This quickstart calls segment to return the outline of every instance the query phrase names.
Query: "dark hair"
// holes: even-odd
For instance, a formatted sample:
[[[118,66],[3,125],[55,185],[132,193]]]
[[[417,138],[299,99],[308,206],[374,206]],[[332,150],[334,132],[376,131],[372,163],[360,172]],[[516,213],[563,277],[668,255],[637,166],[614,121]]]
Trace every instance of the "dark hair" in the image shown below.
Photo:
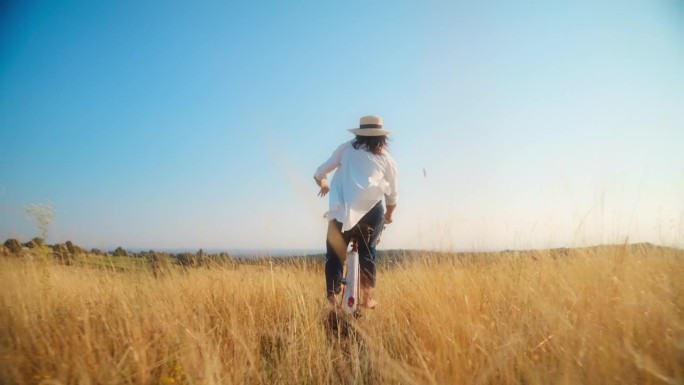
[[[363,136],[357,135],[352,144],[355,149],[364,148],[368,151],[379,156],[382,152],[383,148],[387,147],[388,139],[386,135],[380,136]]]

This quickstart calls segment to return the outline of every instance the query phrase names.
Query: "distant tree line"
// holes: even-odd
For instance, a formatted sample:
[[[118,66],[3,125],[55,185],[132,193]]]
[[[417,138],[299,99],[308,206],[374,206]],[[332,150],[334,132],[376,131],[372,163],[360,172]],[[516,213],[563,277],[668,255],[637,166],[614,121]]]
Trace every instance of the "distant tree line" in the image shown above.
[[[201,249],[195,253],[184,252],[175,254],[151,250],[147,251],[132,252],[120,246],[111,251],[104,251],[95,247],[88,251],[70,241],[50,245],[46,244],[43,238],[37,237],[23,243],[16,239],[7,239],[0,247],[0,256],[31,257],[37,252],[44,252],[51,256],[57,261],[69,265],[78,257],[118,257],[141,258],[147,259],[154,270],[160,269],[169,262],[185,267],[195,267],[208,266],[214,263],[228,263],[237,261],[231,255],[225,252],[210,254],[206,253]]]

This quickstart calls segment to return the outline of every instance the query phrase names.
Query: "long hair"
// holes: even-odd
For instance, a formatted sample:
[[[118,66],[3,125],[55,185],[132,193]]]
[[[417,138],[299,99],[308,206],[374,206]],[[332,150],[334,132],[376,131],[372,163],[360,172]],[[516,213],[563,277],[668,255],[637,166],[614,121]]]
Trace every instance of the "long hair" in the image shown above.
[[[383,149],[387,147],[388,139],[386,135],[380,136],[363,136],[357,135],[352,144],[355,149],[363,148],[372,153],[376,155],[380,155]]]

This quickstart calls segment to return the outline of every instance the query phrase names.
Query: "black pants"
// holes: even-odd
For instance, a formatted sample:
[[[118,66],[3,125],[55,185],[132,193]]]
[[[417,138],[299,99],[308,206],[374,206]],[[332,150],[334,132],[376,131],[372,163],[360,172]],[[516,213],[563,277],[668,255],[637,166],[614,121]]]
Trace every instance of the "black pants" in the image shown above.
[[[375,262],[376,254],[376,245],[384,224],[384,209],[381,200],[365,215],[361,219],[359,223],[366,224],[372,227],[374,230],[371,235],[368,244],[361,239],[358,246],[361,275],[361,279],[370,287],[375,287],[376,279],[376,266]],[[326,261],[325,265],[326,285],[327,295],[336,294],[341,291],[341,280],[343,276],[343,266],[329,241],[330,240],[326,240]],[[344,244],[347,248],[351,237],[347,234],[343,234]],[[334,220],[332,222],[340,231],[342,226],[341,222]]]

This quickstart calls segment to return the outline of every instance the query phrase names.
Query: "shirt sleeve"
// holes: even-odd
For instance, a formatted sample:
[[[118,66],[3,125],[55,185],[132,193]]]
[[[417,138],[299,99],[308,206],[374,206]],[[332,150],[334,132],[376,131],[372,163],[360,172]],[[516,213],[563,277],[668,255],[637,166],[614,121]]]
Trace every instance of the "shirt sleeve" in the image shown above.
[[[389,194],[385,194],[385,200],[387,205],[396,205],[398,201],[398,169],[396,163],[392,157],[388,155],[387,157],[388,161],[388,165],[385,174],[385,178],[389,185],[391,190]]]
[[[344,150],[350,143],[344,143],[335,150],[329,159],[319,166],[315,172],[314,177],[319,180],[326,179],[329,174],[334,170],[341,165],[341,157]]]

